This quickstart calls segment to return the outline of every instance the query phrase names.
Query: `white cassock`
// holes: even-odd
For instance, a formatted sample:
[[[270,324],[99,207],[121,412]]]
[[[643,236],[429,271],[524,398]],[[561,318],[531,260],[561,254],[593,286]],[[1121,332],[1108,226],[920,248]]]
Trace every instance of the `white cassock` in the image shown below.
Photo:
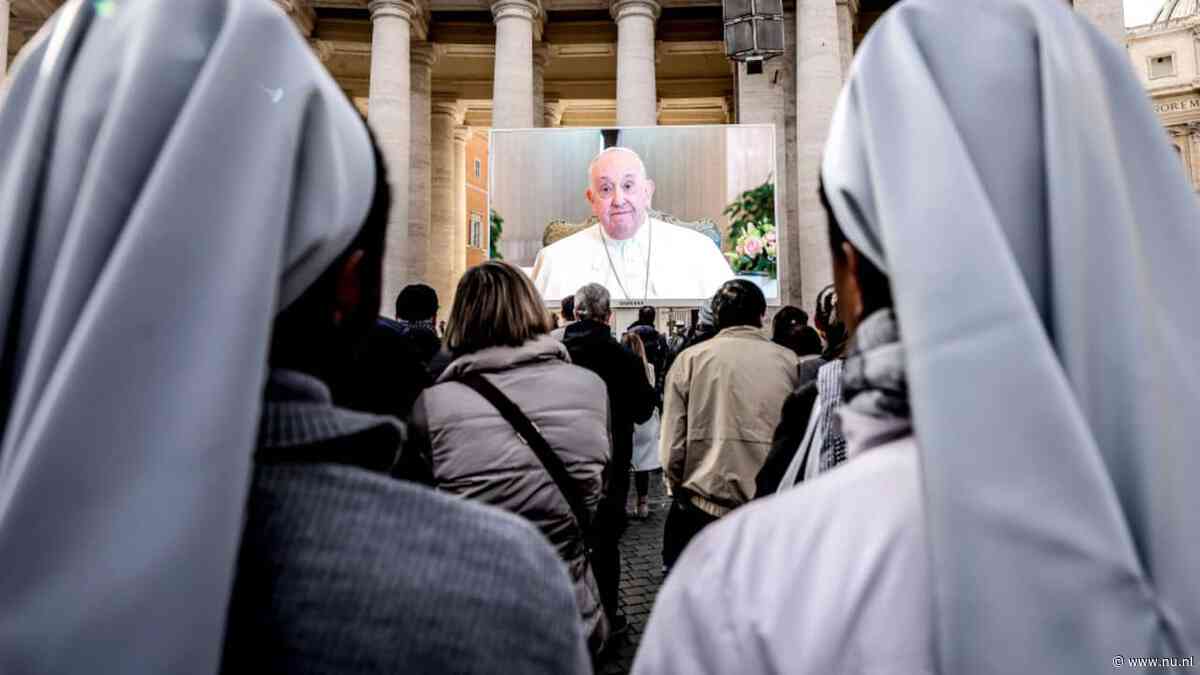
[[[722,284],[735,276],[718,246],[706,236],[693,230],[648,217],[646,222],[631,239],[617,241],[605,236],[600,225],[595,225],[543,248],[538,254],[532,274],[535,285],[545,300],[554,301],[575,293],[584,285],[594,282],[606,287],[614,299],[706,299],[712,296]]]

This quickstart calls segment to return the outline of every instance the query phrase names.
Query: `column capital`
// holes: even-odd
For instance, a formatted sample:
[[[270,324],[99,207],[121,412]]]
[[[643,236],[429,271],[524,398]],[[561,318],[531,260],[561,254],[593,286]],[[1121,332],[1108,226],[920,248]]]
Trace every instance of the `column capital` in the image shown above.
[[[495,22],[505,18],[521,18],[533,22],[541,17],[542,12],[539,3],[532,0],[493,0],[490,7]]]
[[[453,138],[456,144],[465,144],[469,139],[472,133],[472,128],[468,126],[456,126],[453,131]]]
[[[323,64],[327,64],[335,52],[335,46],[331,41],[319,39],[310,40],[310,45],[318,59]]]
[[[546,127],[560,127],[562,120],[567,108],[567,102],[557,101],[548,101],[544,103],[544,109],[543,111]]]
[[[368,7],[372,21],[377,21],[383,18],[397,18],[407,21],[414,37],[418,39],[426,39],[428,33],[429,19],[427,3],[419,0],[369,0]]]
[[[423,66],[430,69],[439,59],[444,49],[433,43],[421,41],[412,41],[410,48],[410,63],[414,66]]]
[[[372,21],[385,17],[391,17],[403,19],[412,22],[419,16],[420,10],[412,0],[369,0],[368,7]]]
[[[533,46],[532,57],[532,62],[534,67],[543,69],[548,63],[550,56],[550,48],[543,43],[538,43]]]
[[[448,116],[451,120],[453,125],[457,126],[462,124],[464,120],[466,110],[466,106],[456,98],[440,97],[434,97],[431,106],[431,114]]]
[[[640,16],[648,18],[652,21],[656,21],[661,13],[661,6],[654,0],[614,0],[611,5],[610,12],[615,21],[619,23],[626,18]]]
[[[316,18],[315,11],[311,3],[303,0],[275,0],[276,4],[287,13],[304,36],[309,36],[312,34]]]

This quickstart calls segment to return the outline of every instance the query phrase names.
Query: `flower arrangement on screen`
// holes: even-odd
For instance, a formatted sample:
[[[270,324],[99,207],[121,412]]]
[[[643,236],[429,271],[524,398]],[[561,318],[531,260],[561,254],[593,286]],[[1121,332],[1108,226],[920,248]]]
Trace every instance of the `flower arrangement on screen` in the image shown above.
[[[724,213],[731,218],[730,241],[734,250],[725,254],[735,272],[764,274],[773,279],[777,276],[778,235],[774,219],[774,184],[770,181],[742,193],[737,200],[728,206]]]
[[[504,219],[494,210],[490,210],[489,252],[489,259],[502,260],[504,259],[499,247],[503,232]]]

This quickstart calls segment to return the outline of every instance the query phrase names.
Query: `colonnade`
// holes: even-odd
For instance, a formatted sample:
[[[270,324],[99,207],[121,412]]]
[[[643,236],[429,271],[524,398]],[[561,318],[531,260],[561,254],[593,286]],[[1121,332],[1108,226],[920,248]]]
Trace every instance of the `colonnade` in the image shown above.
[[[456,101],[431,101],[431,72],[439,54],[437,46],[428,42],[422,7],[412,0],[371,0],[372,42],[368,115],[387,163],[393,195],[408,195],[408,200],[396,199],[390,219],[384,293],[385,307],[404,285],[421,280],[436,288],[445,308],[451,302],[454,285],[466,267],[465,149],[469,131],[463,126],[463,111]],[[515,129],[545,126],[561,120],[544,101],[544,74],[549,50],[537,43],[545,13],[539,3],[531,0],[496,0],[490,4],[496,32],[492,112],[492,129]],[[656,123],[655,54],[655,23],[662,10],[654,0],[616,0],[611,10],[618,29],[618,116],[620,125],[647,126]]]

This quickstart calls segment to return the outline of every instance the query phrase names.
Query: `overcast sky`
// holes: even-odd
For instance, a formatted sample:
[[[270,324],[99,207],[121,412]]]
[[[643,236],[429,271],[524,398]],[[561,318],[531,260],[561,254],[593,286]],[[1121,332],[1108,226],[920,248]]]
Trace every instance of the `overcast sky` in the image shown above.
[[[1134,26],[1146,24],[1153,20],[1155,14],[1163,4],[1165,0],[1123,0],[1126,26]]]

